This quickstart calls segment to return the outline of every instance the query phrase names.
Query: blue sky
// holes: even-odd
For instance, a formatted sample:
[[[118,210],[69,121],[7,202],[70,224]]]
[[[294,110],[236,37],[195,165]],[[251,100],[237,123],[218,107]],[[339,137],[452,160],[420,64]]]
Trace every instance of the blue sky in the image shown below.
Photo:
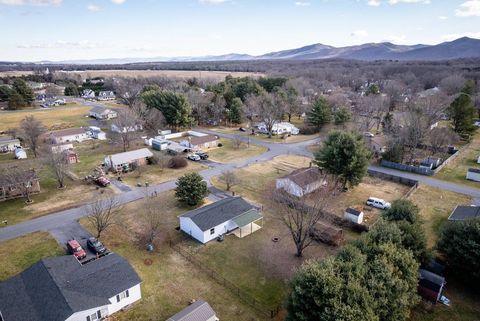
[[[434,44],[464,36],[480,38],[480,0],[219,0],[0,0],[0,29],[2,33],[0,44],[0,60],[23,61],[85,59],[136,57],[151,57],[194,56],[236,53],[260,54],[317,43],[342,46],[371,42],[390,41],[399,44]]]

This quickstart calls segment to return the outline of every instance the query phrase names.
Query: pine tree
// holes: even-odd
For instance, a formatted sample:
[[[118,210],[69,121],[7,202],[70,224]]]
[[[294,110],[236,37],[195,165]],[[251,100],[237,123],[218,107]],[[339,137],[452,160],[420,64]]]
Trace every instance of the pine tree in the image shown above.
[[[310,125],[315,127],[319,132],[322,127],[326,124],[330,123],[332,119],[331,107],[327,100],[323,97],[319,97],[314,103],[311,110],[307,114],[307,121]]]

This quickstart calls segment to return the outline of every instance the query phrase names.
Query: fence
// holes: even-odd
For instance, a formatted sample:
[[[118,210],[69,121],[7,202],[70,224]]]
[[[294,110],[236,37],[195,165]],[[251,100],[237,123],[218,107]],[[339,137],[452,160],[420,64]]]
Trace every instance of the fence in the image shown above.
[[[396,175],[384,173],[373,170],[368,170],[369,175],[383,179],[389,180],[398,183],[406,185],[411,187],[407,192],[407,193],[402,196],[402,199],[405,199],[409,197],[418,187],[418,181],[416,180],[411,179],[402,177]]]
[[[175,242],[170,241],[169,244],[172,249],[178,253],[183,257],[205,273],[219,284],[223,286],[239,297],[244,302],[252,307],[261,314],[272,319],[280,312],[280,305],[273,309],[267,307],[249,294],[242,290],[230,281],[226,279],[205,264],[195,258],[194,255],[183,249],[179,245],[174,243]]]
[[[398,170],[403,171],[410,172],[423,175],[429,176],[433,176],[435,173],[435,171],[431,169],[427,168],[422,168],[422,167],[403,164],[382,160],[381,162],[381,166]]]

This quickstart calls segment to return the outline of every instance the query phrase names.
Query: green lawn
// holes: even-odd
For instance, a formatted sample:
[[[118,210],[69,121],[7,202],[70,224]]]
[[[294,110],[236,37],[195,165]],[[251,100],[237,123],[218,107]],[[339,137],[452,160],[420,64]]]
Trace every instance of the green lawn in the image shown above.
[[[237,147],[234,141],[227,139],[220,139],[219,141],[222,145],[222,147],[219,147],[208,150],[209,158],[210,159],[217,162],[226,163],[234,162],[250,158],[257,155],[264,153],[267,149],[265,147],[257,146],[252,144],[248,145],[249,144],[242,143]]]
[[[0,242],[0,260],[1,264],[0,273],[0,282],[22,271],[43,258],[51,256],[56,256],[64,254],[65,252],[49,234],[45,232],[39,232],[20,237],[11,240]]]

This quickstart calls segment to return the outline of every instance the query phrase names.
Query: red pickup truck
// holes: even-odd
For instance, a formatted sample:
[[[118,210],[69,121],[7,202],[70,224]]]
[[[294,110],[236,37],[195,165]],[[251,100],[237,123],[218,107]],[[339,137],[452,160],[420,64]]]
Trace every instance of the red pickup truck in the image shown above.
[[[78,260],[81,260],[85,258],[86,257],[86,253],[77,240],[71,240],[67,242],[67,247],[68,251],[74,255]]]
[[[96,177],[95,182],[96,184],[102,187],[107,187],[110,183],[110,182],[106,177],[102,176],[101,176],[97,178]]]

